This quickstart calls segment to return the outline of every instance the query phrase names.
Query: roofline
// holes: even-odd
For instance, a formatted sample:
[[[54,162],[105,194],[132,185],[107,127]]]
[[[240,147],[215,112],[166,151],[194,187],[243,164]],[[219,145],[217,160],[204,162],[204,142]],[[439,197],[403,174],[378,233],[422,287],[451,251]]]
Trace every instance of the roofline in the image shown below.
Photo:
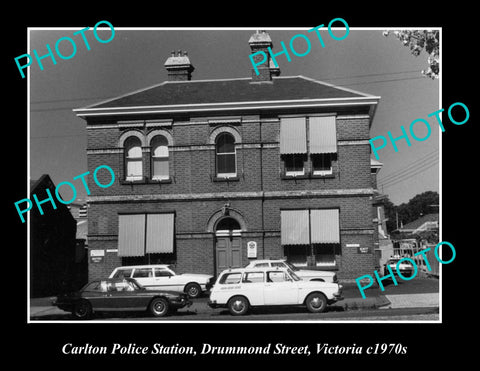
[[[73,109],[73,111],[78,117],[145,114],[168,113],[212,111],[219,111],[237,109],[249,109],[290,108],[323,106],[334,105],[371,105],[369,113],[372,121],[378,104],[381,97],[338,86],[321,81],[305,77],[301,75],[295,76],[284,76],[274,77],[274,79],[301,78],[316,83],[321,84],[341,90],[360,95],[360,97],[328,98],[288,100],[260,101],[208,103],[185,104],[171,105],[137,106],[127,107],[108,107],[94,108],[94,106],[106,103],[163,85],[168,84],[174,84],[223,81],[244,80],[251,80],[250,77],[222,79],[189,80],[187,81],[166,81],[113,98],[87,106],[83,108]]]
[[[175,113],[188,112],[218,111],[237,110],[251,110],[281,108],[300,108],[313,107],[336,106],[368,105],[371,106],[370,115],[372,119],[375,111],[375,106],[379,103],[380,97],[373,96],[369,97],[360,97],[338,98],[287,100],[265,101],[233,102],[217,103],[182,104],[180,105],[150,106],[117,107],[101,108],[88,108],[74,109],[75,114],[80,117],[95,116],[129,115],[142,114]]]

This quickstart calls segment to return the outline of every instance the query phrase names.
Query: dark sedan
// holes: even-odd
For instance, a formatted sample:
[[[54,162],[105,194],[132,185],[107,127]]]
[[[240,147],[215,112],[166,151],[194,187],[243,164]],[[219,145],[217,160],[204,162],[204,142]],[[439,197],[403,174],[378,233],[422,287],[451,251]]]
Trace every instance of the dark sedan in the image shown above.
[[[116,279],[103,279],[90,282],[77,292],[70,294],[59,296],[51,303],[63,310],[70,312],[78,319],[87,319],[95,312],[126,311],[149,311],[154,317],[161,317],[167,315],[168,313],[192,304],[187,295],[183,293],[160,290],[147,290],[144,288],[133,279],[127,278],[120,278]]]

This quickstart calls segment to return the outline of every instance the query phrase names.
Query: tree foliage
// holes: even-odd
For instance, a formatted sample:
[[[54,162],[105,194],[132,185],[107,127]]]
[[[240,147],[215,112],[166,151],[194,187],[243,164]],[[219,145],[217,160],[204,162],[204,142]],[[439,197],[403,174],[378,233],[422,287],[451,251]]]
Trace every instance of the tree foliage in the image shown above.
[[[383,35],[388,37],[391,33],[406,46],[410,48],[411,52],[414,56],[419,56],[424,49],[428,55],[427,59],[428,67],[426,70],[422,70],[422,74],[433,79],[438,79],[439,75],[439,30],[432,31],[424,30],[403,30],[401,31],[384,31]]]
[[[415,196],[406,203],[403,203],[397,206],[387,199],[384,204],[385,217],[388,218],[387,225],[387,231],[390,233],[397,228],[396,222],[398,213],[398,220],[399,226],[407,224],[419,218],[423,215],[437,212],[439,203],[439,193],[432,191],[426,191]]]

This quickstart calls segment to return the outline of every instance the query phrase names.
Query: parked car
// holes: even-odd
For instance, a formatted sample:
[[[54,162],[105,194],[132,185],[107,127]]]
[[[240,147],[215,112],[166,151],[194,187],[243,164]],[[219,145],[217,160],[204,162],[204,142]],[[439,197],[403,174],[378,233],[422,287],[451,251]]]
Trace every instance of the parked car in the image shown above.
[[[80,290],[76,292],[59,296],[52,301],[52,304],[65,311],[71,312],[78,319],[87,319],[95,312],[132,311],[143,311],[148,310],[154,317],[161,317],[167,315],[168,313],[192,304],[188,297],[185,293],[181,293],[159,290],[147,290],[139,284],[134,279],[126,278],[121,279],[110,279],[96,280],[88,283]]]
[[[408,261],[403,260],[400,264],[399,263],[398,270],[399,270],[401,275],[405,277],[410,277],[413,275],[415,267]],[[399,257],[394,257],[389,259],[386,263],[384,267],[384,275],[388,275],[389,273],[387,266],[391,266],[390,267],[393,273],[397,270],[397,264],[401,258]]]
[[[301,269],[283,259],[269,259],[265,260],[255,260],[250,262],[245,268],[266,267],[278,267],[291,269],[293,272],[303,280],[312,281],[311,280],[337,283],[338,281],[336,273],[327,271]]]
[[[187,293],[190,298],[197,298],[204,292],[210,289],[213,284],[215,279],[213,276],[204,274],[192,274],[188,273],[182,274],[176,274],[169,265],[163,264],[156,265],[123,266],[115,268],[109,278],[117,278],[126,277],[133,278],[144,287],[148,290],[152,290],[163,289]]]
[[[211,291],[208,304],[211,308],[226,307],[232,315],[242,315],[247,313],[249,308],[259,306],[292,305],[305,305],[310,312],[316,313],[323,312],[327,306],[343,299],[341,295],[342,286],[336,283],[329,283],[318,281],[307,281],[300,279],[291,269],[267,267],[257,268],[239,268],[226,270],[221,273]]]

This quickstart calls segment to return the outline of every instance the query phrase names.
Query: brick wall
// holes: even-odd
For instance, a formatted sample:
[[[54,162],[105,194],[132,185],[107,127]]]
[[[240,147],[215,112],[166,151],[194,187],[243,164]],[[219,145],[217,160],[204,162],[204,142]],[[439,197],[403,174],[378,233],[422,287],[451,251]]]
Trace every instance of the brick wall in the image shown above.
[[[280,122],[276,114],[242,116],[242,123],[226,124],[241,135],[242,141],[236,145],[238,178],[228,181],[215,180],[215,149],[212,143],[212,133],[219,126],[209,124],[207,118],[174,118],[172,127],[161,127],[172,135],[174,142],[169,154],[171,182],[165,183],[146,181],[135,183],[124,183],[123,152],[119,144],[120,136],[128,130],[135,130],[146,138],[150,131],[158,128],[146,127],[118,128],[113,121],[89,122],[97,128],[88,130],[88,183],[92,196],[89,206],[89,249],[117,249],[118,213],[175,211],[176,269],[180,272],[215,273],[215,236],[208,226],[226,203],[241,216],[246,227],[242,237],[242,265],[248,264],[246,244],[250,239],[257,242],[258,257],[282,258],[284,253],[280,241],[280,210],[291,208],[340,208],[341,245],[337,261],[341,277],[350,278],[373,271],[373,230],[370,193],[342,193],[346,190],[371,190],[370,159],[370,148],[366,140],[369,136],[369,119],[364,115],[338,116],[337,123],[338,155],[334,165],[335,176],[331,178],[281,179],[282,163],[279,152],[279,134]],[[107,252],[103,263],[90,264],[90,278],[107,275],[122,261],[114,252]],[[100,165],[110,165],[116,176],[115,184],[107,188],[100,188],[93,182],[93,171]],[[150,173],[150,148],[143,147],[144,175]],[[359,254],[356,248],[347,248],[346,244],[354,243],[369,247],[371,253]],[[98,174],[98,180],[104,184],[109,182],[110,174],[103,169]],[[188,199],[192,195],[204,194],[206,199]],[[311,192],[330,191],[325,197]],[[294,197],[284,192],[302,192]],[[163,195],[171,195],[170,199],[158,199]],[[267,196],[268,192],[277,192],[277,196]],[[145,201],[144,195],[154,199]],[[259,194],[266,192],[264,200]]]

